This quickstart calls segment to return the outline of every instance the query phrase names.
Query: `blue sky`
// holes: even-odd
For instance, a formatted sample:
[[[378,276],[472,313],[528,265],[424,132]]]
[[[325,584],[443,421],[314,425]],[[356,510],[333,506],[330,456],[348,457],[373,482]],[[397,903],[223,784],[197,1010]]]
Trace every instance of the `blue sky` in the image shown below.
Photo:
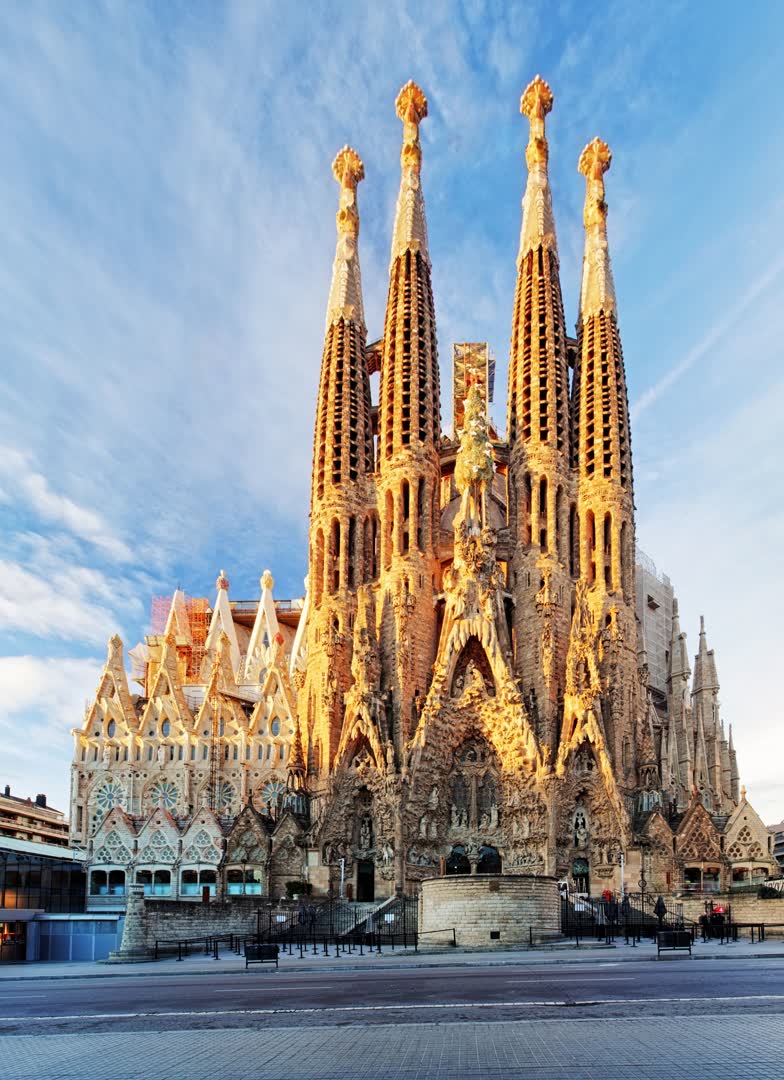
[[[65,807],[71,740],[115,629],[130,648],[147,631],[150,597],[179,585],[195,595],[212,594],[218,569],[225,566],[236,598],[256,598],[261,570],[272,568],[279,598],[302,594],[314,408],[334,238],[337,189],[329,169],[336,150],[348,141],[364,159],[367,180],[360,186],[361,256],[369,334],[381,334],[401,131],[393,106],[398,87],[413,76],[429,96],[430,116],[423,125],[424,177],[444,388],[444,420],[449,421],[450,342],[487,339],[498,360],[495,414],[502,425],[527,125],[517,112],[522,88],[539,71],[556,94],[548,132],[567,321],[576,319],[584,183],[575,166],[583,145],[598,133],[615,154],[607,182],[610,234],[632,410],[639,544],[675,582],[692,654],[701,613],[717,655],[724,718],[732,723],[748,793],[768,822],[784,818],[784,723],[777,676],[781,645],[784,379],[780,323],[784,274],[784,76],[784,9],[774,3],[434,3],[285,5],[260,3],[7,3],[0,6],[0,115],[4,140],[0,180],[0,687],[1,782]]]

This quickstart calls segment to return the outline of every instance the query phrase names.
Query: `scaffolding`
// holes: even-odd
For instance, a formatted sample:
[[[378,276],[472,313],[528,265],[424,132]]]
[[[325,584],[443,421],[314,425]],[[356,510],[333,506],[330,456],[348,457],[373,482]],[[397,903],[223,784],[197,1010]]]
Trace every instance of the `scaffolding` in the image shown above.
[[[186,683],[197,683],[201,681],[201,669],[205,654],[210,612],[208,598],[204,597],[193,597],[184,595],[184,608],[189,627],[191,641],[187,648],[185,678]],[[164,634],[172,604],[173,596],[153,596],[151,604],[150,635],[160,636]]]
[[[490,350],[487,342],[479,343],[453,343],[453,420],[454,432],[458,433],[462,427],[464,411],[464,403],[471,385],[478,384],[483,395],[486,411],[493,400],[495,371],[495,359]]]

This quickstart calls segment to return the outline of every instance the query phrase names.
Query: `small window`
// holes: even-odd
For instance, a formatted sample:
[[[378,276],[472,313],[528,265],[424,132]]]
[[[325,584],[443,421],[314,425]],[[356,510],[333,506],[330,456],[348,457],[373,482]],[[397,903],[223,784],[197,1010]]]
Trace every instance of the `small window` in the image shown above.
[[[280,722],[277,718],[272,721],[271,728],[271,734],[274,736],[279,736],[281,728]]]
[[[109,738],[113,738],[115,734],[116,730],[116,722],[112,718],[107,725],[107,735]]]
[[[161,725],[161,733],[163,737],[168,737],[170,733],[171,727],[170,721],[166,718]]]

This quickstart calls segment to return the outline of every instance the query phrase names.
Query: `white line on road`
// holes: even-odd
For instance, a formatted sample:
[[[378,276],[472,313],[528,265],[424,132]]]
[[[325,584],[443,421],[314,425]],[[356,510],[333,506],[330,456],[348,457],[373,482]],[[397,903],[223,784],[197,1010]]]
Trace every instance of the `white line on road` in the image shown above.
[[[685,997],[628,999],[561,1000],[425,1003],[307,1007],[300,1008],[286,1007],[259,1009],[186,1010],[170,1011],[60,1015],[0,1017],[0,1022],[65,1021],[206,1017],[234,1015],[249,1016],[330,1013],[355,1013],[444,1009],[531,1008],[580,1007],[610,1005],[690,1003],[703,1002],[733,1002],[771,1000],[784,1000],[784,995],[737,995],[721,997]]]

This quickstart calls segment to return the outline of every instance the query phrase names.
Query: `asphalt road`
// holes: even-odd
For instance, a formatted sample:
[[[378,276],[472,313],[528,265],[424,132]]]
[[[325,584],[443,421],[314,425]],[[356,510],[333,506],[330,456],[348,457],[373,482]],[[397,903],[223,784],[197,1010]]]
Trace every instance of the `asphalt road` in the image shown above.
[[[160,976],[114,975],[97,979],[50,979],[0,983],[0,1035],[53,1034],[246,1028],[261,1024],[279,1027],[398,1025],[550,1019],[727,1016],[771,1016],[784,1014],[784,960],[695,961],[681,958],[658,962],[624,963],[608,961],[493,967],[413,968],[404,970],[291,973],[262,967],[230,974]]]

